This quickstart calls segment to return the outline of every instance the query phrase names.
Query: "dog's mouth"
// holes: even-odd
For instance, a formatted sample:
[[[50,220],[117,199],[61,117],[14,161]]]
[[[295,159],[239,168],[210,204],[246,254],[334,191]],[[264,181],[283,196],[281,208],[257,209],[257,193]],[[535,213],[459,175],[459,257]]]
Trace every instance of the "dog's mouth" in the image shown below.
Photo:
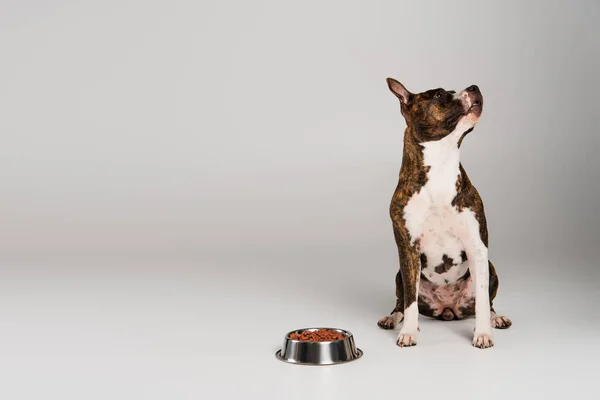
[[[481,109],[483,105],[483,103],[481,99],[478,99],[474,100],[470,108],[469,107],[469,111],[477,108]]]
[[[457,96],[460,100],[464,108],[464,116],[478,117],[481,115],[483,106],[483,97],[477,86],[474,85],[470,87],[465,89]]]
[[[465,115],[472,114],[479,116],[481,115],[483,106],[483,103],[481,99],[478,99],[474,101],[466,112]]]

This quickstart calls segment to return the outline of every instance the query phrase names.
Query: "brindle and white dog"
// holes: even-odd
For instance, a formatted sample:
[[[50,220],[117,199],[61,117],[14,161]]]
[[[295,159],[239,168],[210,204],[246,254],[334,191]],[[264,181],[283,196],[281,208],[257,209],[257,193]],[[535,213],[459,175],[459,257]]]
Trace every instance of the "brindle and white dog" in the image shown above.
[[[478,86],[473,85],[458,93],[439,88],[416,94],[411,93],[398,81],[388,77],[387,82],[390,89],[400,100],[400,108],[407,125],[404,136],[404,150],[398,185],[391,201],[390,212],[400,260],[400,269],[396,276],[396,305],[391,314],[379,320],[378,325],[384,329],[394,329],[399,322],[405,319],[396,343],[401,347],[416,345],[419,314],[444,320],[461,319],[475,314],[476,323],[473,345],[479,348],[493,347],[492,327],[501,329],[510,327],[511,322],[508,318],[496,315],[492,306],[498,287],[498,279],[494,266],[488,259],[488,233],[482,200],[459,161],[459,148],[464,137],[472,130],[482,114],[483,98]]]

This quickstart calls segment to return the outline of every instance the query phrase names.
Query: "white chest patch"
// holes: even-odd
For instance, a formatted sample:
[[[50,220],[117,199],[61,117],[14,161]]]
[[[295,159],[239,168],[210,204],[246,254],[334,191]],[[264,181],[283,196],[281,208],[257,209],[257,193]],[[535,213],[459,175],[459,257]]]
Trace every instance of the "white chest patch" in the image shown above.
[[[461,254],[465,248],[459,237],[459,231],[462,225],[457,208],[451,205],[457,193],[456,184],[460,172],[459,167],[459,151],[457,143],[463,131],[457,130],[441,140],[423,144],[424,165],[429,168],[426,183],[419,192],[414,194],[410,199],[404,209],[404,218],[412,243],[419,240],[421,253],[426,256],[426,265],[423,266],[422,273],[430,282],[441,285],[456,282],[467,270],[467,263],[460,265],[462,261]]]

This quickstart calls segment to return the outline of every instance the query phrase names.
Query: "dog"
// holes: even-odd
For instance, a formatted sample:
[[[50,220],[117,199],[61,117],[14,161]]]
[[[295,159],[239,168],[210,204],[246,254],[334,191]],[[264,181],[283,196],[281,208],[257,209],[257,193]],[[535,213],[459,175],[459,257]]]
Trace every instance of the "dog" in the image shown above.
[[[394,78],[387,78],[388,87],[400,102],[400,110],[406,121],[403,155],[398,184],[392,198],[389,210],[401,265],[396,276],[396,305],[392,312],[378,321],[378,326],[384,329],[394,329],[400,321],[404,321],[396,342],[399,347],[416,346],[419,314],[442,320],[453,320],[475,315],[475,328],[472,344],[479,349],[493,347],[492,328],[504,329],[513,324],[508,318],[496,315],[492,304],[498,289],[498,277],[494,266],[488,259],[488,234],[484,208],[480,195],[469,179],[459,159],[460,146],[466,135],[471,132],[480,118],[483,108],[483,97],[478,87],[473,85],[459,92],[435,89],[413,94]]]

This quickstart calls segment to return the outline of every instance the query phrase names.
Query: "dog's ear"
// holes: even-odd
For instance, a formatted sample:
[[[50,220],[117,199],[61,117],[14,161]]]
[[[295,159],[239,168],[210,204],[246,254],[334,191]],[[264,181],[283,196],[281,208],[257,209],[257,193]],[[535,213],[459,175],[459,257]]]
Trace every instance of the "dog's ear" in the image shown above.
[[[405,106],[410,102],[412,95],[401,83],[396,80],[392,78],[388,77],[386,80],[389,88],[399,99]]]

